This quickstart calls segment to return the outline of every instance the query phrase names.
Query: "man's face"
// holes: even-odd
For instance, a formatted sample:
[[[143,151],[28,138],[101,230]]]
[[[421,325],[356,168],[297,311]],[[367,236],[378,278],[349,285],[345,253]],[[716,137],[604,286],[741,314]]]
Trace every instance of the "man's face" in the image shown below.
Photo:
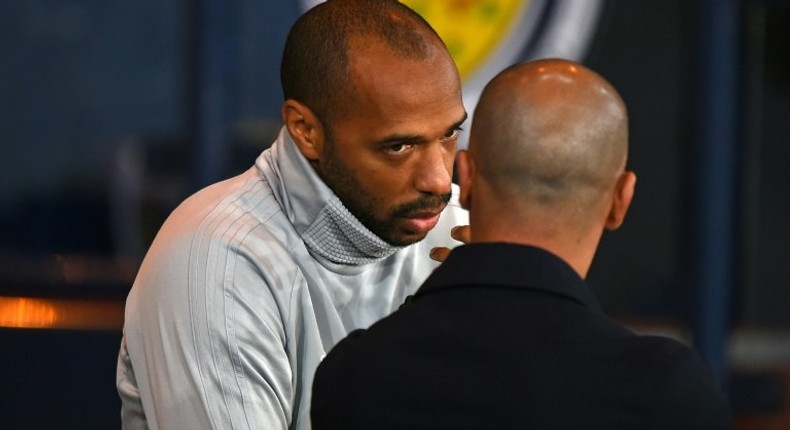
[[[354,87],[347,113],[330,125],[327,140],[316,168],[321,176],[349,210],[369,229],[390,244],[404,246],[422,240],[435,225],[450,196],[450,187],[458,130],[466,115],[462,102],[460,83],[455,66],[447,55],[437,52],[431,59],[423,61],[407,61],[393,58],[386,48],[375,42],[364,46],[357,46],[350,65],[351,77]]]

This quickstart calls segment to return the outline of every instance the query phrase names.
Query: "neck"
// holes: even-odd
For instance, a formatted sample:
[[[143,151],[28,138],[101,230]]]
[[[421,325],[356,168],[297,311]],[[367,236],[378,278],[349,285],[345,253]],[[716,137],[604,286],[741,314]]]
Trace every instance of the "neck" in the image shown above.
[[[578,273],[581,278],[586,278],[602,234],[602,229],[589,229],[583,232],[578,232],[551,219],[537,217],[521,214],[517,217],[503,217],[502,212],[488,216],[475,216],[478,211],[472,210],[470,214],[471,237],[469,243],[501,242],[534,246],[551,252],[566,262]]]

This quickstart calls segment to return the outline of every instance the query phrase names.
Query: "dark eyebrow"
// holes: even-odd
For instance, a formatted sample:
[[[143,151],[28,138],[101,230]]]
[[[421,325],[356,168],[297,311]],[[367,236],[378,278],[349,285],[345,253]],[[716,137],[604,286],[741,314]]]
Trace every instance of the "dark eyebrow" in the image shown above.
[[[393,134],[382,139],[377,143],[383,146],[389,144],[404,143],[404,144],[424,142],[424,141],[428,140],[425,136],[417,134],[406,134],[408,135]],[[455,130],[459,129],[462,123],[464,123],[468,117],[468,113],[464,112],[463,116],[446,130],[446,134],[448,134]]]
[[[449,133],[460,128],[461,125],[467,120],[468,116],[467,112],[465,110],[464,113],[460,120],[454,123],[447,131],[447,133]]]

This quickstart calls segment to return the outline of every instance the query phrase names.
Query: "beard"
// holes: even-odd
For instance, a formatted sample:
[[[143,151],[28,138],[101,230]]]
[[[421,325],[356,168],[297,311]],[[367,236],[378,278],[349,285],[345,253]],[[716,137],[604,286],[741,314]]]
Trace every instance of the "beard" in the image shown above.
[[[377,216],[377,209],[383,204],[375,195],[364,192],[360,182],[354,176],[352,170],[346,167],[339,162],[333,151],[334,143],[328,141],[327,150],[324,159],[323,179],[349,211],[353,215],[369,230],[386,242],[394,246],[406,246],[418,242],[424,238],[427,232],[418,234],[406,230],[400,227],[397,221],[401,220],[421,211],[443,209],[452,197],[450,192],[439,195],[431,194],[424,194],[420,198],[399,205],[388,210],[386,214],[381,217]]]

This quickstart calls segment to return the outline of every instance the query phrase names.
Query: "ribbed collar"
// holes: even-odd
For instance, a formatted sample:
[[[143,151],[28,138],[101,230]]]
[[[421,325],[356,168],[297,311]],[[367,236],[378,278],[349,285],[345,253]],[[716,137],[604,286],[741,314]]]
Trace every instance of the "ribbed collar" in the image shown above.
[[[599,303],[588,286],[568,264],[553,254],[537,247],[505,243],[475,243],[454,248],[444,263],[436,269],[414,296],[413,300],[418,300],[421,296],[443,290],[461,286],[479,286],[485,288],[521,288],[541,291],[569,299],[598,312],[602,313]]]
[[[270,185],[278,202],[311,253],[331,263],[342,265],[361,265],[388,257],[400,249],[387,243],[365,227],[348,210],[317,174],[309,163],[299,151],[285,127],[283,127],[277,139],[269,149],[263,152],[256,162],[257,168]]]

